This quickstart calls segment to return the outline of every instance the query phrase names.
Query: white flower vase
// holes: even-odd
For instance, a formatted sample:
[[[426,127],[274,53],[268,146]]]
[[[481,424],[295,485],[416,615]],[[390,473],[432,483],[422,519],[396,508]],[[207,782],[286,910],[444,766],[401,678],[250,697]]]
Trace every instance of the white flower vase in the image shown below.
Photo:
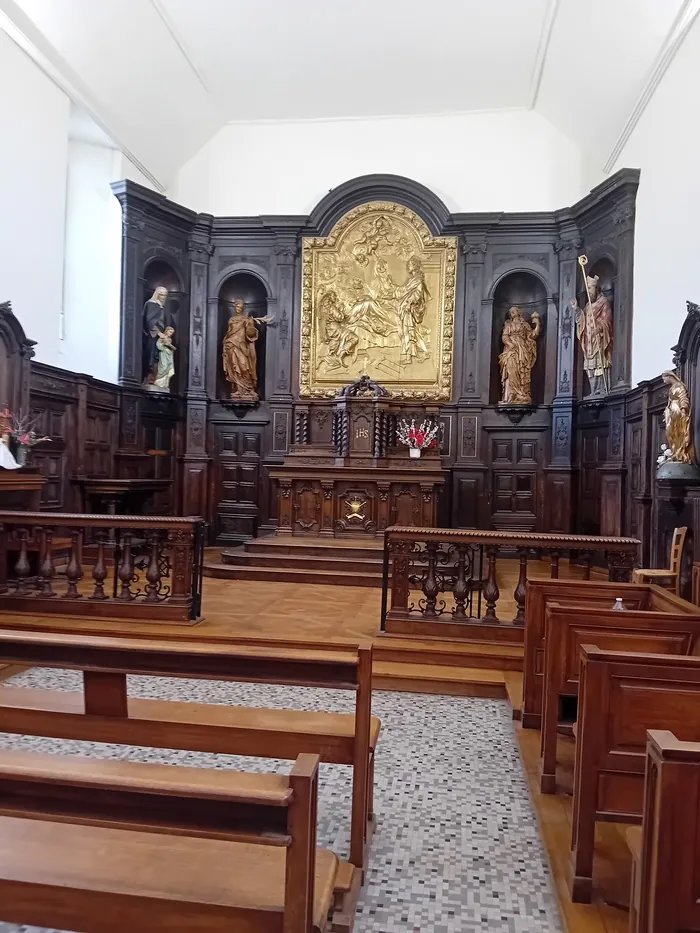
[[[409,448],[409,454],[411,458],[420,458],[421,454],[421,449],[419,448]]]

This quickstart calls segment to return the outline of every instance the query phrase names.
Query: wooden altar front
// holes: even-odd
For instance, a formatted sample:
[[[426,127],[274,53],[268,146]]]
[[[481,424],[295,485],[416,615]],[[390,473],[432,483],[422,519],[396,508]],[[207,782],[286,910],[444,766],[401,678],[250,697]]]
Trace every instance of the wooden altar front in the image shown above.
[[[395,524],[433,528],[437,523],[436,511],[438,494],[444,481],[439,456],[422,457],[418,460],[409,460],[407,450],[402,457],[389,457],[384,465],[335,464],[332,455],[322,456],[322,450],[310,451],[308,446],[303,450],[294,450],[286,459],[283,467],[271,473],[278,487],[278,535],[294,535],[344,537],[381,535],[388,526]]]
[[[278,535],[338,537],[361,537],[381,535],[391,524],[433,528],[437,523],[437,503],[444,476],[438,447],[423,451],[419,458],[410,457],[408,448],[396,446],[396,424],[403,411],[402,403],[392,401],[381,387],[364,377],[359,382],[347,387],[336,400],[333,413],[333,443],[329,445],[302,443],[293,445],[282,466],[271,471],[271,479],[276,483],[278,504]],[[436,407],[425,412],[429,420],[438,416]]]

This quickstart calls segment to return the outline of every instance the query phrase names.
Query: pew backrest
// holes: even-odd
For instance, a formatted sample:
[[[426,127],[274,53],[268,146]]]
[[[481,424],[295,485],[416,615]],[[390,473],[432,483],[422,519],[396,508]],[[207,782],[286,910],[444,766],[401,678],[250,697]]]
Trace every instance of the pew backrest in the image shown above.
[[[310,933],[312,927],[316,842],[315,838],[319,758],[311,755],[299,755],[289,775],[255,774],[124,761],[83,759],[72,756],[43,755],[21,751],[0,751],[0,817],[62,824],[83,825],[141,833],[231,841],[286,848],[283,914],[277,928],[290,933]],[[60,861],[60,830],[56,830],[57,850],[51,856]],[[133,866],[134,883],[138,882],[139,865]],[[231,865],[232,884],[236,876],[235,859]],[[70,902],[74,892],[68,891],[64,897]],[[96,850],[93,857],[99,861],[101,852]]]
[[[577,606],[565,606],[551,601],[546,608],[546,633],[544,673],[545,681],[545,706],[548,698],[554,694],[576,696],[578,691],[580,649],[583,643],[596,644],[599,648],[611,651],[632,652],[665,655],[690,655],[700,632],[700,615],[682,615],[650,611],[618,611]]]
[[[83,708],[75,710],[76,695],[0,686],[0,712],[6,690],[5,729],[10,732],[63,738],[272,757],[294,757],[301,752],[317,753],[324,760],[353,766],[351,841],[351,862],[358,868],[364,864],[368,814],[371,808],[373,750],[380,724],[371,714],[372,645],[336,650],[225,644],[183,640],[171,641],[139,638],[0,630],[0,660],[16,659],[15,663],[83,671]],[[127,674],[213,679],[347,689],[355,692],[354,724],[350,716],[293,711],[251,710],[133,699],[127,697]]]
[[[648,609],[652,587],[637,584],[555,579],[551,580],[527,580],[525,615],[522,723],[525,728],[540,728],[542,710],[546,608],[548,601],[599,608],[611,608],[617,597],[621,597],[630,609]]]
[[[612,651],[653,652],[660,655],[689,655],[700,632],[700,616],[647,611],[621,611],[562,606],[552,601],[546,608],[546,632],[543,710],[541,732],[541,769],[540,788],[543,793],[554,793],[556,786],[557,736],[560,696],[578,696],[579,660],[582,643],[595,643],[600,647]]]
[[[574,778],[572,824],[573,876],[572,897],[578,901],[589,900],[591,892],[596,819],[638,823],[642,816],[647,734],[648,729],[669,729],[686,741],[700,741],[700,658],[606,650],[591,644],[582,644],[580,656],[580,685]]]
[[[700,742],[681,742],[670,730],[650,730],[647,735],[646,765],[641,852],[637,866],[639,897],[636,933],[679,933],[700,929],[700,901],[697,894],[700,878]]]

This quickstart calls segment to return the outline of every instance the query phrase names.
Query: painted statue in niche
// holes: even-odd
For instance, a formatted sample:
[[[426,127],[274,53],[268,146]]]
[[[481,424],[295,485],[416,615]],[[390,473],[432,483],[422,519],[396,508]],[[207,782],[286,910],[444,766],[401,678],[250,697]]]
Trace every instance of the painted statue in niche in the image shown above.
[[[143,363],[144,387],[154,383],[159,359],[159,354],[157,343],[164,330],[166,321],[165,304],[168,297],[168,289],[163,286],[158,286],[149,300],[145,303],[143,311]]]
[[[175,373],[174,355],[176,350],[172,340],[175,332],[173,326],[168,326],[162,331],[157,331],[156,345],[157,361],[149,377],[152,381],[145,380],[145,389],[156,392],[169,392],[170,383]]]
[[[274,320],[273,314],[254,319],[246,314],[244,301],[238,298],[233,304],[233,313],[230,317],[226,334],[223,343],[222,353],[224,372],[227,380],[231,385],[230,399],[257,404],[259,400],[257,389],[257,360],[256,343],[259,336],[258,325],[272,324]]]
[[[532,324],[528,323],[519,307],[512,306],[502,332],[503,351],[499,356],[502,390],[502,404],[527,405],[531,404],[531,373],[537,358],[537,339],[541,331],[540,316],[536,311],[532,315]]]
[[[608,395],[610,388],[610,372],[612,365],[613,328],[611,307],[608,300],[601,289],[598,276],[589,277],[586,272],[587,256],[580,256],[578,261],[583,274],[588,299],[585,308],[580,308],[574,298],[570,302],[575,314],[577,335],[582,350],[584,367],[589,383],[589,392],[586,398]]]
[[[417,215],[402,205],[384,202],[372,202],[353,209],[337,222],[328,238],[304,238],[300,356],[300,396],[305,397],[333,397],[341,387],[366,373],[386,386],[396,397],[428,399],[449,399],[451,394],[455,287],[457,251],[457,238],[435,238]]]
[[[691,434],[691,407],[688,392],[685,385],[675,372],[667,371],[662,374],[663,381],[669,388],[667,404],[664,413],[666,440],[668,451],[667,458],[673,462],[688,464],[694,462],[694,455]]]

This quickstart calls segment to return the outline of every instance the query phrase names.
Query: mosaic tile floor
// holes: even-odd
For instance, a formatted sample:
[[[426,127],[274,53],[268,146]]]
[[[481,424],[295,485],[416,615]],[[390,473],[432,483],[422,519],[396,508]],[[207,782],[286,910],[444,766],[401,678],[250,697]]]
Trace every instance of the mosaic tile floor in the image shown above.
[[[374,695],[373,710],[384,723],[377,754],[375,800],[378,823],[372,846],[369,873],[360,898],[355,933],[471,933],[486,930],[493,933],[559,933],[562,929],[551,878],[514,738],[509,706],[504,701],[382,692]],[[349,693],[298,688],[132,677],[128,688],[133,696],[227,704],[352,711],[353,699]],[[289,762],[11,736],[0,733],[0,747],[20,747],[54,753],[68,753],[258,771],[289,770]],[[349,767],[322,765],[319,806],[319,842],[348,857],[351,774]],[[68,672],[34,670],[14,678],[11,684],[59,689],[79,689],[78,676]],[[0,923],[0,933],[38,933],[37,929]]]

